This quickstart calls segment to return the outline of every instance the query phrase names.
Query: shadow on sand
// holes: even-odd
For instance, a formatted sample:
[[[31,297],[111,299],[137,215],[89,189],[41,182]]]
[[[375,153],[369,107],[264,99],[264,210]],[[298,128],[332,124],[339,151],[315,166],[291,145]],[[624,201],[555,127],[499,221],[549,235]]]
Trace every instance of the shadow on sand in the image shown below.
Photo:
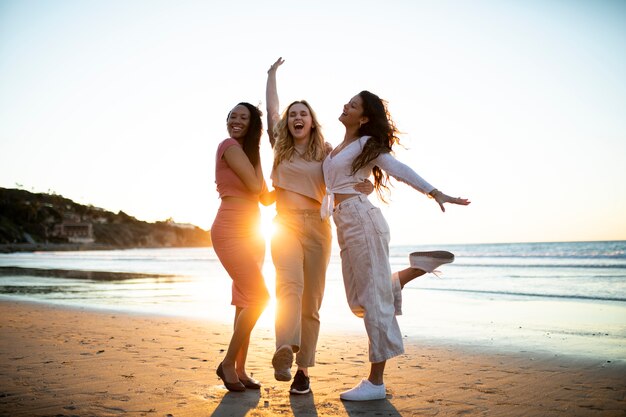
[[[352,417],[374,416],[397,417],[401,417],[401,415],[388,399],[389,395],[387,399],[380,400],[356,402],[350,401],[341,401],[348,415]]]
[[[244,392],[238,393],[228,392],[221,399],[220,403],[210,416],[212,417],[245,417],[250,411],[259,407],[260,391],[256,390],[247,390]]]
[[[316,406],[314,400],[314,396],[313,391],[309,393],[304,395],[290,395],[290,403],[292,411],[294,417],[314,417],[318,416]]]

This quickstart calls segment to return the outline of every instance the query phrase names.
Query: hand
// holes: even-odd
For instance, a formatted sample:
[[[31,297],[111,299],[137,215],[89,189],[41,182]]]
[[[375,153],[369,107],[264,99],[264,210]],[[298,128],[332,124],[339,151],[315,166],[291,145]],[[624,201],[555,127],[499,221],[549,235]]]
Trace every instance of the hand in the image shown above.
[[[353,187],[355,191],[357,191],[363,194],[369,195],[370,194],[374,191],[374,186],[370,180],[366,179],[362,182],[358,183]]]
[[[471,202],[467,199],[459,197],[451,197],[442,192],[438,190],[435,190],[429,194],[439,205],[442,211],[445,212],[444,204],[447,203],[461,205],[469,205]]]
[[[264,206],[268,206],[276,202],[276,190],[271,190],[273,191],[266,191],[260,194],[259,197],[259,202]]]
[[[279,66],[283,64],[284,62],[285,61],[281,58],[283,57],[279,57],[277,61],[273,64],[271,66],[268,71],[268,73],[276,72]]]

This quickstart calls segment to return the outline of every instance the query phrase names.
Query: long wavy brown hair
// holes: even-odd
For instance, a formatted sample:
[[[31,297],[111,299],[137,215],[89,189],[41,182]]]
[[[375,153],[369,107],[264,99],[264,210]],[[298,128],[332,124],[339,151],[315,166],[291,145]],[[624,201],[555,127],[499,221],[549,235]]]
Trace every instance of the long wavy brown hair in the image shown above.
[[[398,135],[400,133],[390,115],[387,106],[387,102],[371,92],[364,90],[358,94],[362,100],[363,116],[368,118],[368,122],[361,125],[358,131],[359,136],[370,136],[370,138],[365,144],[361,152],[354,160],[352,166],[352,172],[353,174],[377,157],[382,153],[391,153],[394,145],[400,142]],[[378,166],[374,166],[373,170],[374,182],[374,186],[378,195],[382,201],[386,201],[385,196],[389,194],[389,175]]]
[[[298,100],[291,103],[282,114],[281,118],[274,128],[274,135],[275,139],[274,150],[274,159],[273,166],[275,167],[284,160],[290,160],[296,152],[294,139],[288,127],[289,116],[290,108],[296,104],[302,104],[307,107],[312,119],[311,134],[309,142],[304,154],[301,155],[304,160],[311,161],[321,161],[326,157],[327,151],[325,144],[325,140],[322,133],[320,124],[315,113],[308,102],[304,100]]]

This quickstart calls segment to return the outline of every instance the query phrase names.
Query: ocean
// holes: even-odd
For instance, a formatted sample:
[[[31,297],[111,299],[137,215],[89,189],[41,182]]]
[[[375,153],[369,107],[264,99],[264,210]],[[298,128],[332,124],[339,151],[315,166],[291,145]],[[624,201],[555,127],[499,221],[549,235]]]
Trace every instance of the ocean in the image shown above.
[[[455,262],[441,267],[438,275],[428,274],[409,283],[403,291],[403,315],[397,318],[406,339],[416,343],[438,343],[472,348],[578,356],[607,361],[626,361],[626,241],[600,242],[524,243],[391,246],[391,267],[396,270],[408,267],[408,253],[420,250],[448,250],[456,254]],[[230,280],[211,248],[178,248],[174,249],[140,249],[97,251],[15,253],[0,255],[0,299],[39,302],[90,309],[193,318],[228,323],[232,321],[234,309],[230,304]],[[344,334],[365,334],[361,320],[352,315],[347,306],[341,275],[339,252],[335,247],[329,267],[324,302],[321,312],[322,332],[340,332]],[[274,306],[272,302],[260,319],[258,328],[273,329]],[[264,270],[268,287],[273,293],[274,271],[268,249]]]

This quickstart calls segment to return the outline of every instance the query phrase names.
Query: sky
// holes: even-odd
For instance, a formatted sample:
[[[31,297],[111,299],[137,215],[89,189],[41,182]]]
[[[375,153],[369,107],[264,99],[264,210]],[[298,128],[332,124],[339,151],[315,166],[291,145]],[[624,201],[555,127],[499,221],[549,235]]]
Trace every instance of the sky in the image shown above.
[[[227,137],[225,121],[230,108],[244,100],[264,108],[267,68],[281,55],[285,60],[277,75],[281,109],[298,98],[309,101],[319,117],[327,141],[337,146],[345,133],[338,119],[344,103],[361,90],[370,90],[386,100],[405,145],[394,154],[434,186],[450,195],[470,198],[470,207],[450,206],[442,214],[435,202],[396,180],[388,204],[379,203],[391,227],[393,244],[429,244],[611,240],[626,240],[626,2],[606,0],[499,0],[379,1],[361,0],[300,2],[243,0],[234,2],[133,0],[82,1],[0,0],[0,187],[55,193],[79,202],[153,222],[169,218],[209,229],[219,204],[214,182],[216,144]],[[262,139],[263,166],[268,183],[272,157],[266,134]],[[266,221],[273,216],[273,207],[262,211]]]

